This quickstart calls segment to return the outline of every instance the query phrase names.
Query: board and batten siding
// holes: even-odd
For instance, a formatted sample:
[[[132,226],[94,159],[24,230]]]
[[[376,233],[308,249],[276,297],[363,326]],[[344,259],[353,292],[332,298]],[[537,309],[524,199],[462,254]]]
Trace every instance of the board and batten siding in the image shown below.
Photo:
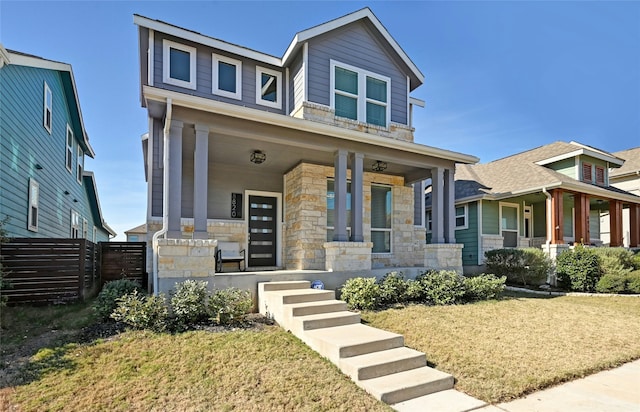
[[[324,105],[329,106],[331,89],[330,78],[330,59],[347,64],[391,78],[391,121],[402,124],[408,124],[407,107],[407,77],[405,72],[394,62],[389,53],[375,37],[372,32],[361,20],[309,40],[309,50],[308,55],[309,67],[307,68],[309,101]]]
[[[304,100],[305,72],[303,65],[303,53],[301,50],[290,65],[290,85],[289,92],[291,97],[290,100],[291,103],[290,108],[290,112],[301,106]]]
[[[68,74],[57,71],[9,64],[0,69],[0,119],[0,165],[2,172],[0,176],[0,218],[9,217],[6,227],[11,237],[37,237],[70,238],[71,209],[77,211],[81,218],[88,221],[88,238],[92,239],[94,222],[85,187],[76,181],[78,141],[74,141],[72,169],[70,174],[65,165],[67,123],[72,128],[76,139],[81,136],[77,120],[71,119],[75,110],[69,107],[64,92]],[[30,177],[39,183],[39,219],[37,232],[28,230],[28,194]],[[43,98],[45,81],[51,90],[53,99],[52,112],[52,134],[43,127]],[[42,165],[42,170],[36,169],[35,164]]]
[[[209,99],[276,113],[285,114],[286,109],[285,98],[285,91],[287,90],[286,77],[283,69],[223,51],[207,46],[155,31],[154,40],[154,86],[160,88]],[[196,67],[196,90],[163,83],[163,39],[187,46],[197,48]],[[212,53],[242,61],[242,99],[240,100],[217,95],[212,92]],[[256,65],[281,73],[282,83],[282,109],[278,109],[262,105],[256,104]]]
[[[567,176],[577,180],[579,179],[579,173],[576,167],[576,160],[574,156],[570,158],[561,160],[550,165],[548,167],[553,170]]]
[[[478,223],[477,202],[472,202],[467,204],[467,229],[456,230],[455,235],[456,243],[463,244],[462,257],[463,266],[478,265]],[[455,205],[458,207],[464,205]]]

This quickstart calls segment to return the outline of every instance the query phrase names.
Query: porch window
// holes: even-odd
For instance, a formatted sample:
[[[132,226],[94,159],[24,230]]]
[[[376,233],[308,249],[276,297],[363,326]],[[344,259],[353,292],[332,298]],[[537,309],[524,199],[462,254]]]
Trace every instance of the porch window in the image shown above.
[[[44,96],[43,119],[43,124],[46,130],[51,134],[52,132],[52,92],[47,83],[45,81],[44,86]]]
[[[73,238],[79,238],[80,236],[80,217],[79,213],[73,210],[71,210],[71,226],[70,237]]]
[[[391,206],[392,192],[390,187],[386,186],[371,185],[371,239],[373,243],[372,253],[391,253],[391,236],[392,232],[391,225],[392,208]]]
[[[599,185],[605,185],[605,170],[604,168],[600,166],[596,166],[595,168],[596,180],[596,184]]]
[[[588,163],[583,162],[582,169],[582,180],[585,182],[590,183],[593,181],[592,170],[592,165]]]
[[[455,227],[457,230],[466,229],[468,228],[467,223],[467,212],[468,210],[467,205],[462,205],[464,206],[459,206],[455,208]]]
[[[327,241],[333,241],[335,225],[335,198],[334,179],[327,180]],[[347,233],[350,238],[351,230],[351,183],[347,181],[347,197],[346,201],[347,217]]]
[[[433,211],[430,210],[426,211],[426,224],[427,232],[431,232],[432,230],[432,212]]]
[[[282,76],[280,72],[257,66],[256,69],[256,104],[262,105],[278,109],[281,109],[282,105],[281,99],[282,93]]]
[[[518,205],[500,203],[500,219],[501,233],[504,239],[503,244],[504,247],[518,247],[518,213],[519,209]]]
[[[72,165],[73,147],[73,143],[74,139],[73,132],[68,124],[67,123],[66,144],[66,157],[65,161],[67,170],[71,173],[72,173]]]
[[[242,98],[242,82],[241,78],[242,74],[242,63],[241,61],[224,56],[213,54],[212,57],[213,65],[212,76],[212,93],[218,95],[239,100]]]
[[[163,81],[164,83],[196,90],[196,59],[197,51],[195,47],[188,46],[164,39],[163,42]]]
[[[389,101],[391,80],[387,77],[348,65],[331,60],[331,81],[333,92],[331,96],[331,106],[335,111],[336,116],[343,117],[380,126],[387,127],[390,114],[390,106]]]
[[[29,200],[28,219],[28,231],[38,232],[39,210],[39,185],[37,181],[31,178],[29,180],[29,191],[28,196]]]

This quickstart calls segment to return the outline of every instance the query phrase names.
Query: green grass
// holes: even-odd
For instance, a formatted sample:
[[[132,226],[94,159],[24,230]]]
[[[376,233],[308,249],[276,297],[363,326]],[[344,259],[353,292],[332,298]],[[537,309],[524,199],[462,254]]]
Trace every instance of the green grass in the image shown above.
[[[406,345],[426,353],[428,361],[438,369],[451,373],[456,379],[456,389],[491,403],[508,400],[561,382],[577,378],[640,358],[640,298],[620,297],[562,297],[554,298],[508,297],[504,300],[484,302],[471,305],[430,307],[418,306],[363,313],[363,317],[371,326],[403,334]]]

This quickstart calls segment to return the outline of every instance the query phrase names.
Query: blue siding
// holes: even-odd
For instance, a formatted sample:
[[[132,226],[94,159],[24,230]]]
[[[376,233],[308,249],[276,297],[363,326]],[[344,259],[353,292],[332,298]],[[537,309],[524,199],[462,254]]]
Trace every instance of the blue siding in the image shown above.
[[[478,218],[477,220],[478,213],[477,202],[474,202],[467,204],[467,219],[468,229],[455,230],[456,243],[463,244],[462,256],[463,264],[464,266],[477,265],[478,261]]]
[[[0,119],[0,168],[0,218],[9,217],[6,228],[12,237],[42,237],[65,238],[70,237],[71,209],[76,211],[89,222],[89,240],[92,236],[94,220],[84,185],[76,181],[78,138],[82,136],[78,119],[73,117],[77,112],[76,107],[70,107],[65,92],[70,81],[69,74],[51,70],[6,64],[0,71]],[[38,232],[28,231],[28,194],[30,177],[38,181],[40,191]],[[51,135],[43,126],[43,97],[45,80],[51,90],[53,98]],[[65,163],[67,123],[72,127],[76,140],[73,147],[73,161],[71,174],[66,168]],[[41,171],[36,169],[35,164],[42,165]]]

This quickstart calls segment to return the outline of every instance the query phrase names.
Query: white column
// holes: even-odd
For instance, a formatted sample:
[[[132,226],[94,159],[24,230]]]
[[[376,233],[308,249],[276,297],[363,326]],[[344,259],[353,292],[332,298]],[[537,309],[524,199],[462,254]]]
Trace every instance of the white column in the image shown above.
[[[176,120],[172,120],[170,128],[169,145],[165,150],[169,150],[169,154],[168,205],[168,231],[167,238],[179,239],[182,237],[181,224],[181,210],[182,158],[182,140],[183,122]]]
[[[194,157],[194,230],[193,239],[208,239],[207,226],[207,208],[208,196],[207,192],[208,186],[208,140],[209,130],[208,126],[201,124],[196,124],[195,128],[196,134]]]

